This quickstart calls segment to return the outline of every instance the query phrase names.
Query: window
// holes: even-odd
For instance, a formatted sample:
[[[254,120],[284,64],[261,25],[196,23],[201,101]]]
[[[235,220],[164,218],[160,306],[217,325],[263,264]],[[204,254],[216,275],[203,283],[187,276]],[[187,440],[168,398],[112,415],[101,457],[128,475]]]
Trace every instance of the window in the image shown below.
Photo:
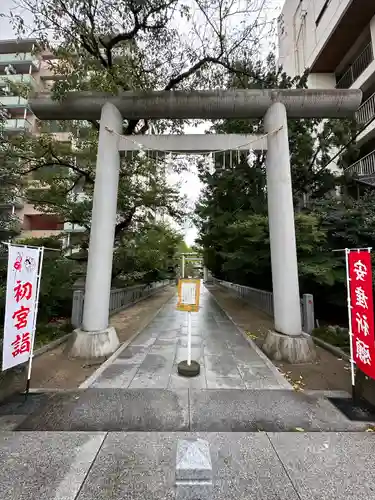
[[[325,12],[326,11],[331,0],[325,0],[323,5],[317,17],[315,22],[317,27],[319,24]]]

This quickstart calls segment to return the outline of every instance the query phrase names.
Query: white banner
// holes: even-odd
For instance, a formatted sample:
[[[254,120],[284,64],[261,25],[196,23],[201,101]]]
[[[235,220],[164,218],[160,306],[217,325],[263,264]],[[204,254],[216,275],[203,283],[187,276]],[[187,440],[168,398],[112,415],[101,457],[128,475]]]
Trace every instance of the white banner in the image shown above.
[[[3,362],[2,367],[3,371],[17,365],[28,361],[32,348],[33,338],[34,317],[36,312],[38,272],[39,267],[40,249],[36,248],[20,247],[9,245],[9,250],[5,314],[3,344]]]

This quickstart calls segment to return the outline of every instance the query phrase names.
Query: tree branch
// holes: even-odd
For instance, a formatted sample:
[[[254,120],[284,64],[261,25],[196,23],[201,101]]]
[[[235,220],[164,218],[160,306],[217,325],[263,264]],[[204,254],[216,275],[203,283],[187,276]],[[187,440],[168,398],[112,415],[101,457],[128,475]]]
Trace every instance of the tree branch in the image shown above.
[[[136,211],[137,207],[133,207],[130,211],[129,213],[123,221],[119,223],[115,226],[115,238],[118,237],[121,232],[129,227],[132,221],[132,219]]]

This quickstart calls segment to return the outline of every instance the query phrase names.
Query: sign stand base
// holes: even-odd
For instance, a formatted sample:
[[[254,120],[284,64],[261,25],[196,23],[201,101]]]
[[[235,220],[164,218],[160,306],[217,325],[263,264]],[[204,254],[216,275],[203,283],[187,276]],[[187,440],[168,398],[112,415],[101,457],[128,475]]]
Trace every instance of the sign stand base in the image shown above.
[[[182,360],[178,365],[177,370],[179,375],[186,377],[194,377],[199,375],[200,371],[200,364],[196,361],[192,360],[190,364],[191,365],[189,365],[187,360]]]

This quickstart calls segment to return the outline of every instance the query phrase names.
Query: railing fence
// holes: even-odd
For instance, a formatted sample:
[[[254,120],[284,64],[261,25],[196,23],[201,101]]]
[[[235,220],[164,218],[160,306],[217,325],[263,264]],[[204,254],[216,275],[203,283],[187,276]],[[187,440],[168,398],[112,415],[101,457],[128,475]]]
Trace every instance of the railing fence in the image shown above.
[[[248,302],[248,303],[272,317],[274,316],[273,299],[273,294],[270,292],[237,284],[213,278],[213,283],[217,285],[225,288],[233,292],[244,300]],[[301,300],[301,317],[303,329],[305,333],[311,334],[315,324],[313,296],[310,294],[304,294]]]
[[[170,284],[171,280],[163,280],[165,281],[154,282],[147,285],[137,285],[121,289],[112,289],[110,295],[109,315],[113,315],[126,307],[142,298],[152,295],[157,290]],[[75,290],[73,296],[71,322],[74,328],[79,328],[82,324],[84,300],[84,290]]]
[[[342,89],[349,89],[351,86],[363,72],[371,63],[374,59],[373,49],[372,46],[372,42],[370,42],[359,55],[349,67],[345,73],[341,77],[337,83],[335,88]]]

